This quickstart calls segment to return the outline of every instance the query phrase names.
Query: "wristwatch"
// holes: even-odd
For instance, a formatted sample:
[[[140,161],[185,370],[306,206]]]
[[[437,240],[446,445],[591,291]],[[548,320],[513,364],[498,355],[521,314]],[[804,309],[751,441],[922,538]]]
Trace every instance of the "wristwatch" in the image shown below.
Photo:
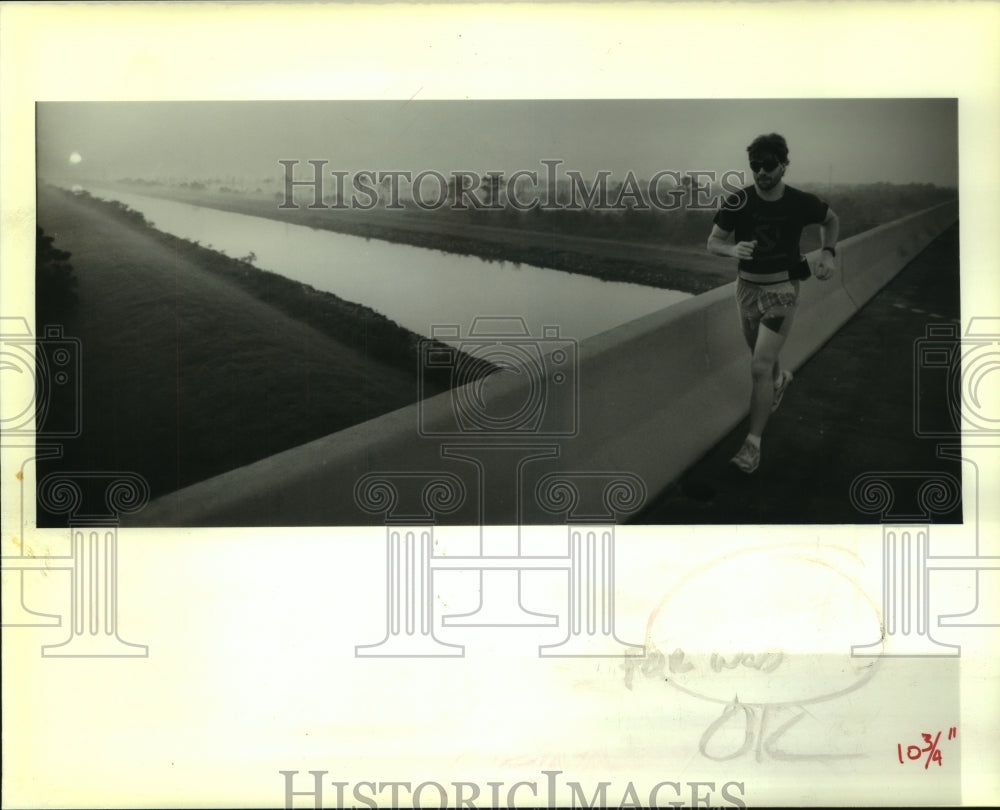
[[[835,257],[836,255],[836,250],[834,247],[830,246],[824,246],[820,249],[822,250],[829,251],[831,255]]]

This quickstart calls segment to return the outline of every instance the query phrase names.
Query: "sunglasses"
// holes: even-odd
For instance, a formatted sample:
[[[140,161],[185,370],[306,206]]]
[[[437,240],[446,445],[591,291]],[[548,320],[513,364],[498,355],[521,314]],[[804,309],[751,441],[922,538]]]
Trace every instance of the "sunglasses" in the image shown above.
[[[767,172],[773,171],[780,165],[778,161],[773,159],[767,159],[763,161],[750,161],[749,166],[754,173],[758,173],[762,169]]]

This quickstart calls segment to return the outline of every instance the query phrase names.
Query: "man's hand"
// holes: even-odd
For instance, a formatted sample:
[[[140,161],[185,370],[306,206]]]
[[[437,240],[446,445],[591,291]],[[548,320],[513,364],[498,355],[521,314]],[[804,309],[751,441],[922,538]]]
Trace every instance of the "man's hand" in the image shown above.
[[[824,281],[828,279],[836,268],[835,259],[828,251],[821,250],[815,266],[813,272],[817,279]]]
[[[736,258],[743,260],[749,260],[753,258],[754,250],[757,244],[756,240],[752,241],[742,241],[735,244],[732,249],[732,255]]]

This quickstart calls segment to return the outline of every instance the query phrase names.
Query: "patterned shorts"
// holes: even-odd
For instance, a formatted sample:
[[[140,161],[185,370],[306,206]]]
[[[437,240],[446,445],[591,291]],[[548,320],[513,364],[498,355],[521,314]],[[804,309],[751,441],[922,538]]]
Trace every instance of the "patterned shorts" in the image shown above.
[[[752,346],[761,323],[776,332],[787,333],[796,307],[800,285],[798,281],[790,281],[767,285],[761,285],[739,279],[737,281],[736,295],[743,332],[748,342]]]

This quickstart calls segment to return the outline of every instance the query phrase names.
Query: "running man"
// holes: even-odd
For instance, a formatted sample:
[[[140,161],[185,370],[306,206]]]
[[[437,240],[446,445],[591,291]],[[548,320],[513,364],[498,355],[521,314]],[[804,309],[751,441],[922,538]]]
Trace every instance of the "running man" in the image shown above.
[[[781,135],[772,133],[758,137],[747,147],[754,183],[727,198],[714,218],[714,226],[707,243],[709,253],[738,258],[737,300],[743,334],[752,354],[751,366],[752,382],[749,433],[738,453],[730,460],[743,472],[752,473],[759,467],[762,436],[770,414],[777,409],[792,378],[791,372],[780,368],[779,354],[791,327],[799,290],[799,279],[806,277],[800,247],[802,229],[809,224],[820,224],[822,250],[813,272],[818,279],[826,281],[834,270],[839,224],[836,214],[819,197],[784,184],[784,176],[789,164],[787,143]],[[734,244],[728,241],[735,231]]]

